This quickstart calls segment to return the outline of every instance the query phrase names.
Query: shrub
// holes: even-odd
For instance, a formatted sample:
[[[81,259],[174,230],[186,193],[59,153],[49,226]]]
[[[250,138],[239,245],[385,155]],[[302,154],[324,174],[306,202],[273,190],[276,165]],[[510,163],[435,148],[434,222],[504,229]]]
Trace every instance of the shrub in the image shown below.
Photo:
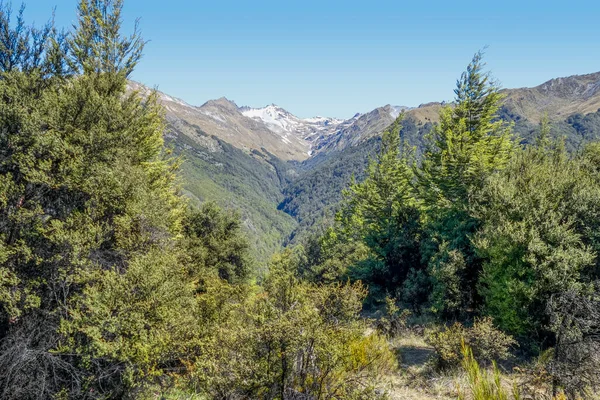
[[[481,193],[481,204],[476,207],[484,222],[479,232],[473,239],[479,255],[485,260],[478,284],[484,312],[493,317],[498,327],[509,333],[539,341],[548,341],[547,332],[549,319],[545,309],[554,293],[565,291],[581,292],[598,262],[597,256],[599,245],[597,232],[600,224],[600,183],[597,170],[588,158],[596,159],[595,150],[591,148],[585,150],[586,157],[569,155],[561,142],[557,141],[525,149],[517,153],[505,171],[490,178]]]
[[[388,337],[394,337],[407,328],[407,320],[411,313],[410,311],[405,309],[401,311],[396,304],[396,300],[388,296],[385,300],[386,302],[386,315],[377,321],[377,330]]]
[[[476,321],[472,328],[468,329],[467,333],[467,337],[469,345],[473,350],[475,358],[481,362],[488,362],[500,359],[507,359],[510,355],[509,348],[517,343],[511,336],[504,333],[500,330],[494,327],[492,317],[485,317]]]
[[[500,359],[505,359],[509,357],[509,347],[516,344],[514,339],[495,328],[490,317],[485,317],[480,319],[476,319],[472,327],[468,328],[459,323],[456,323],[449,327],[445,327],[441,329],[437,328],[426,333],[426,340],[435,350],[435,364],[440,369],[444,369],[457,367],[461,362],[463,358],[463,354],[462,349],[463,343],[469,346],[476,360],[483,363],[488,364],[492,361]]]
[[[202,354],[191,367],[190,383],[212,398],[246,398],[277,399],[306,398],[315,399],[364,399],[381,398],[374,392],[382,377],[395,369],[396,359],[385,338],[377,333],[365,335],[369,324],[359,316],[367,290],[359,283],[315,284],[300,280],[296,274],[298,258],[288,249],[280,256],[274,258],[262,289],[235,305],[227,307],[209,340],[204,342]],[[213,296],[212,292],[206,292],[203,297]]]
[[[467,376],[468,386],[468,393],[459,390],[458,400],[507,400],[512,399],[517,400],[528,399],[549,398],[552,400],[568,400],[567,396],[562,392],[552,396],[546,396],[538,397],[539,393],[529,394],[514,383],[511,391],[507,390],[506,385],[502,385],[501,375],[497,365],[493,362],[491,373],[481,367],[475,359],[472,349],[468,346],[462,343],[462,367]],[[582,398],[577,397],[578,400]]]
[[[553,393],[562,388],[569,398],[581,396],[585,398],[597,398],[600,390],[600,317],[600,284],[596,282],[596,290],[592,294],[584,295],[572,290],[556,294],[552,296],[547,308],[550,316],[550,327],[556,336],[552,359],[548,364],[548,368],[553,380]]]
[[[449,327],[437,328],[426,331],[425,341],[433,347],[435,352],[435,360],[434,361],[437,368],[444,369],[451,367],[457,367],[460,363],[460,348],[461,342],[466,336],[464,327],[460,323],[456,323]]]

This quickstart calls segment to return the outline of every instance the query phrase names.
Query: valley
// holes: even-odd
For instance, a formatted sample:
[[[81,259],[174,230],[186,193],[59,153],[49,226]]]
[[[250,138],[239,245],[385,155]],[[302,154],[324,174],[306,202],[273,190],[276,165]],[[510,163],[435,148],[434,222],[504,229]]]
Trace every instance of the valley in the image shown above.
[[[516,7],[473,8],[473,16],[453,3],[437,15],[429,3],[398,7],[348,4],[327,10],[324,3],[293,8],[291,4],[175,3],[110,0],[80,0],[73,4],[74,15],[54,12],[39,26],[39,1],[33,15],[0,0],[0,398],[8,400],[184,400],[598,400],[600,389],[600,72],[554,78],[533,87],[502,89],[486,64],[485,48],[463,59],[475,39],[492,38],[502,51],[489,59],[514,84],[597,67],[595,43],[578,36],[577,43],[546,38],[552,58],[534,59],[540,40],[506,24]],[[522,20],[558,31],[565,20],[576,31],[589,12],[549,19],[537,11]],[[131,13],[158,17],[148,26],[161,51],[153,53]],[[135,81],[160,81],[182,93],[165,93]],[[462,70],[452,89],[457,59]],[[395,96],[418,104],[393,103]],[[332,115],[310,116],[321,108]],[[138,67],[144,55],[151,61]]]
[[[200,106],[193,106],[180,99],[159,92],[160,103],[165,107],[168,126],[166,136],[167,144],[182,160],[182,182],[186,195],[197,204],[208,200],[240,211],[245,228],[251,235],[255,257],[263,263],[283,245],[304,240],[316,226],[331,223],[344,190],[353,176],[358,181],[363,180],[369,159],[378,151],[381,133],[403,112],[404,118],[401,135],[408,145],[414,147],[418,157],[422,151],[425,137],[439,120],[439,113],[445,103],[433,102],[413,107],[386,105],[354,116],[346,120],[329,117],[300,118],[288,111],[273,104],[260,108],[241,106],[225,98],[208,101]],[[600,73],[554,79],[532,88],[506,89],[500,91],[504,97],[499,114],[502,119],[514,123],[515,132],[524,144],[529,143],[537,132],[540,119],[547,114],[553,137],[564,137],[568,148],[575,152],[583,144],[600,138]],[[148,94],[150,89],[130,80],[129,89]]]

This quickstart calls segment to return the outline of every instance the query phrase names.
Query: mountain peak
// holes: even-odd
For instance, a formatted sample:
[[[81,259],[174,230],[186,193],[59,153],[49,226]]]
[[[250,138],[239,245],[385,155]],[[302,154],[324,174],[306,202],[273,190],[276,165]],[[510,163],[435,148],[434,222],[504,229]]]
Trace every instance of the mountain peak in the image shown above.
[[[335,133],[337,129],[344,121],[333,118],[319,117],[307,118],[303,119],[296,116],[276,104],[273,103],[262,108],[255,108],[243,107],[239,110],[247,117],[263,123],[274,132],[281,136],[284,142],[291,140],[300,141],[306,144],[310,148],[308,154],[312,154],[312,148],[318,141]]]
[[[203,104],[201,107],[213,106],[222,107],[239,109],[237,105],[234,101],[230,100],[223,96],[224,97],[217,98],[219,99],[210,100]]]

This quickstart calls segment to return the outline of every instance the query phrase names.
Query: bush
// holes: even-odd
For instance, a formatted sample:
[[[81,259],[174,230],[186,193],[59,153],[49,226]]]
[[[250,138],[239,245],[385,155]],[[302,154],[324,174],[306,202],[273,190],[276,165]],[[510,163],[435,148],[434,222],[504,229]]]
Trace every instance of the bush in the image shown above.
[[[426,340],[435,350],[435,365],[440,369],[456,368],[462,362],[463,356],[462,348],[463,343],[469,347],[477,361],[487,364],[494,360],[505,359],[509,357],[509,347],[516,344],[514,339],[495,328],[490,317],[485,317],[480,319],[476,319],[472,327],[468,328],[459,323],[456,323],[449,327],[439,328],[426,332]]]
[[[385,338],[376,333],[365,335],[369,324],[359,316],[367,291],[360,283],[319,285],[300,280],[296,274],[298,258],[288,249],[270,265],[270,273],[265,279],[264,288],[236,304],[221,308],[219,324],[210,339],[204,342],[202,354],[191,367],[190,383],[212,398],[246,398],[277,399],[308,398],[317,400],[330,398],[349,399],[369,399],[381,397],[374,392],[382,378],[395,369],[396,359]],[[211,297],[213,293],[207,292],[202,297]]]
[[[553,295],[548,305],[548,312],[550,316],[550,327],[556,336],[552,359],[549,363],[548,368],[553,380],[553,392],[562,389],[571,399],[580,396],[584,398],[597,398],[600,391],[600,292],[600,283],[596,283],[596,288],[593,294],[583,295],[573,290]]]
[[[396,304],[396,300],[388,296],[385,300],[386,302],[386,315],[377,321],[377,330],[388,337],[394,337],[407,328],[407,320],[410,316],[411,312],[405,309],[401,311]]]
[[[519,386],[513,383],[512,390],[507,390],[506,385],[502,385],[501,375],[497,365],[493,363],[491,373],[481,367],[474,357],[472,349],[463,343],[462,346],[462,367],[467,376],[468,386],[468,393],[459,390],[458,400],[507,400],[512,399],[516,400],[529,399],[548,398],[552,400],[568,400],[567,396],[562,392],[552,396],[541,395],[535,392],[530,394]],[[576,397],[577,400],[582,398]]]
[[[478,284],[484,312],[493,317],[498,327],[511,334],[539,341],[548,341],[547,330],[549,321],[546,306],[554,294],[563,291],[581,292],[598,262],[597,252],[600,247],[597,234],[600,223],[600,183],[594,160],[598,158],[597,149],[587,148],[584,152],[585,156],[572,156],[567,153],[562,143],[557,141],[526,149],[517,153],[505,171],[490,178],[481,192],[481,202],[476,208],[483,222],[481,229],[474,237],[474,242],[480,257],[485,260]]]

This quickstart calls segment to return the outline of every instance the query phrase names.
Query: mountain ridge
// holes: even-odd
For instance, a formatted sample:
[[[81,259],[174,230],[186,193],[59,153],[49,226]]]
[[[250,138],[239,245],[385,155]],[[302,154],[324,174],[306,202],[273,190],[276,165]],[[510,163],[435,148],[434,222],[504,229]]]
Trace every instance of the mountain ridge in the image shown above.
[[[353,175],[360,182],[370,158],[379,148],[381,134],[401,112],[405,113],[401,135],[404,141],[416,149],[417,158],[424,145],[424,139],[439,120],[439,111],[448,103],[431,101],[412,108],[386,105],[364,113],[358,113],[346,120],[324,117],[300,118],[273,103],[261,108],[240,106],[225,97],[209,100],[200,106],[193,106],[178,98],[159,92],[159,100],[165,108],[167,121],[166,142],[182,160],[182,183],[184,192],[196,203],[212,200],[222,205],[240,210],[246,231],[253,232],[258,259],[264,262],[282,244],[292,240],[299,241],[324,219],[331,220],[343,192]],[[532,88],[502,89],[505,99],[499,112],[499,117],[514,124],[515,134],[525,144],[535,137],[539,120],[546,112],[553,123],[553,136],[567,136],[566,146],[574,151],[587,141],[600,137],[600,72],[550,80]],[[129,88],[147,96],[151,89],[132,81]]]
[[[261,108],[255,108],[247,106],[239,106],[233,101],[223,96],[217,99],[211,99],[198,106],[192,105],[178,98],[157,90],[159,99],[167,112],[166,116],[169,123],[182,127],[182,133],[189,132],[185,125],[199,127],[209,135],[213,135],[247,152],[264,150],[284,160],[302,161],[321,151],[328,151],[348,143],[355,144],[382,132],[402,111],[411,110],[411,107],[386,105],[364,113],[358,113],[346,120],[330,117],[317,116],[308,118],[301,118],[273,103]],[[138,91],[143,95],[148,95],[152,90],[138,82],[130,81],[129,89]],[[346,136],[357,134],[356,138],[352,141]]]
[[[505,89],[501,92],[506,95],[504,105],[510,112],[519,114],[535,123],[539,122],[544,114],[548,114],[550,120],[557,120],[564,119],[576,113],[586,114],[597,111],[600,107],[600,72],[590,73],[591,74],[575,75],[551,79],[537,86],[529,88]]]
[[[308,157],[306,146],[301,140],[291,140],[284,142],[279,134],[270,129],[260,121],[244,116],[237,105],[232,101],[224,97],[217,99],[209,100],[200,106],[194,106],[182,100],[158,91],[159,100],[166,110],[166,118],[169,125],[178,127],[179,133],[193,138],[197,136],[197,127],[208,136],[214,136],[227,142],[240,149],[249,153],[253,151],[261,151],[265,150],[283,160],[302,160]],[[129,81],[129,90],[136,90],[142,95],[150,94],[150,89],[137,82]]]
[[[261,107],[238,106],[235,102],[225,97],[209,100],[200,106],[193,106],[181,99],[159,91],[159,97],[167,112],[167,119],[177,125],[180,119],[245,151],[265,151],[287,161],[303,161],[320,153],[340,150],[348,146],[355,146],[383,132],[401,112],[421,123],[438,123],[439,112],[446,102],[428,102],[415,107],[385,105],[363,113],[358,113],[346,120],[330,117],[301,118],[274,103]],[[587,114],[600,109],[600,72],[555,78],[536,86],[501,90],[504,95],[503,108],[505,113],[537,124],[545,113],[550,119],[559,121],[578,113]],[[131,82],[133,88],[147,93],[150,89],[136,82]]]

